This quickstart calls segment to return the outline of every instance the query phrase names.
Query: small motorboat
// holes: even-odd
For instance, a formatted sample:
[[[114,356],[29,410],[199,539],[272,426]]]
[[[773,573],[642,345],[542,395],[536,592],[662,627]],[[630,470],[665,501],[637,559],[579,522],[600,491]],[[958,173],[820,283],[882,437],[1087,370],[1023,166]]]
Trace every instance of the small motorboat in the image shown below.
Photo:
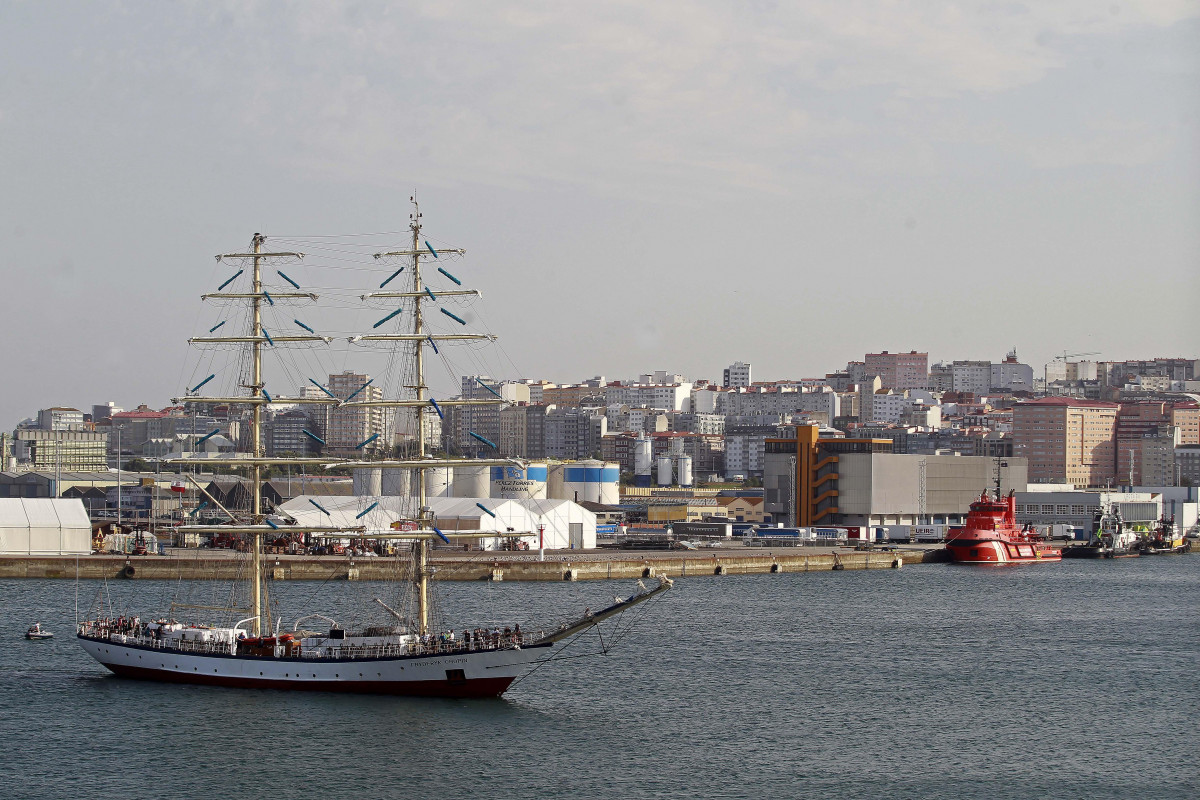
[[[26,630],[25,638],[29,640],[44,640],[53,638],[54,634],[41,628],[40,623],[35,623]]]

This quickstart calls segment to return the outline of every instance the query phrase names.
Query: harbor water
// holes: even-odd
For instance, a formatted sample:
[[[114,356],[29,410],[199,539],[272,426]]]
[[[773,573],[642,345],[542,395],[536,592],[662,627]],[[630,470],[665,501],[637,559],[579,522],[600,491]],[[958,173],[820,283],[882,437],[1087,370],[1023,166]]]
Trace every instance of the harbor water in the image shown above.
[[[930,564],[897,570],[686,578],[637,618],[607,655],[595,655],[600,639],[591,634],[523,681],[500,700],[458,701],[240,690],[156,684],[114,678],[86,656],[72,637],[77,587],[72,581],[1,580],[3,629],[0,633],[0,782],[5,797],[169,798],[314,796],[324,798],[457,797],[872,798],[1194,798],[1200,794],[1197,780],[1200,642],[1200,557],[1184,556],[988,568]],[[527,631],[632,592],[634,581],[575,583],[455,583],[438,586],[439,601],[456,627],[517,622]],[[136,598],[140,611],[165,608],[175,587],[162,581],[91,582],[78,586],[84,607],[98,593],[120,613]],[[281,608],[338,609],[373,586],[346,582],[273,584]],[[24,628],[36,620],[58,635],[48,642],[24,641]]]

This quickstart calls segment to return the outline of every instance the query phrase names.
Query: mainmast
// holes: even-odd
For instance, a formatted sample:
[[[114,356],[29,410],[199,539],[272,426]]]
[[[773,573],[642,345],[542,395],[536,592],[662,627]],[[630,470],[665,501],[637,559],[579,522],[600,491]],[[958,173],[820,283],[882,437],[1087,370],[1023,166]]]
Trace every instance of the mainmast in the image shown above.
[[[351,342],[413,343],[414,366],[413,399],[346,401],[345,407],[363,407],[414,408],[417,443],[415,459],[358,461],[341,462],[340,466],[414,470],[416,474],[415,498],[417,503],[416,521],[419,529],[399,536],[415,540],[416,632],[426,634],[429,629],[429,547],[434,537],[447,541],[458,538],[478,538],[478,533],[443,533],[435,527],[435,520],[428,504],[428,484],[426,470],[439,467],[472,466],[522,465],[521,460],[504,458],[480,459],[432,457],[427,451],[424,420],[428,414],[438,413],[438,406],[461,406],[502,405],[501,398],[434,401],[429,395],[424,373],[425,345],[430,345],[436,353],[438,342],[495,341],[495,335],[475,333],[427,333],[423,303],[437,301],[442,297],[479,296],[479,291],[470,289],[453,289],[434,292],[423,283],[422,259],[465,254],[463,249],[438,249],[421,239],[421,214],[415,198],[410,198],[414,208],[410,216],[411,248],[376,254],[375,258],[401,257],[409,260],[412,273],[411,290],[398,292],[380,291],[363,295],[362,300],[413,299],[412,333],[372,334],[351,337]],[[442,307],[443,313],[463,325],[464,321]],[[441,269],[457,285],[461,282]]]
[[[252,330],[254,338],[252,345],[252,371],[250,387],[252,397],[259,398],[263,389],[261,351],[262,343],[259,339],[263,334],[261,314],[262,293],[261,254],[264,237],[256,232],[252,239],[253,264],[252,285]],[[251,525],[258,526],[263,523],[261,504],[262,466],[257,460],[264,457],[262,446],[262,404],[254,404],[252,408],[252,456],[256,461],[252,467],[252,488]],[[252,534],[253,544],[253,580],[251,613],[253,617],[254,635],[259,637],[268,626],[262,625],[262,532],[256,531]]]
[[[426,411],[424,407],[426,387],[424,377],[424,341],[420,338],[423,333],[423,317],[420,242],[421,215],[417,201],[413,198],[413,210],[410,215],[412,236],[412,260],[414,307],[415,381],[416,417],[417,459],[425,460],[425,429],[424,420]],[[429,567],[428,562],[429,540],[423,537],[416,540],[417,555],[415,567],[417,582],[417,634],[424,635],[428,633],[428,589]],[[423,528],[433,527],[432,515],[427,502],[426,469],[418,469],[417,476],[418,518]]]

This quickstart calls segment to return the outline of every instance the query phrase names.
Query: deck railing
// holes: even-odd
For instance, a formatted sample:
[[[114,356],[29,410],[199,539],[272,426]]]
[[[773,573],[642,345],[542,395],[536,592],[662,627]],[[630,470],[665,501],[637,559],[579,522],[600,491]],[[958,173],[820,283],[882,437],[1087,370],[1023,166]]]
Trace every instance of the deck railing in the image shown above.
[[[339,640],[321,639],[321,644],[314,647],[302,647],[298,639],[291,649],[279,644],[275,649],[275,656],[309,660],[395,658],[417,655],[438,655],[511,649],[532,644],[543,637],[544,633],[493,633],[489,631],[471,634],[470,640],[459,636],[452,639],[441,635],[428,636],[416,643],[354,644],[333,645]],[[231,655],[236,652],[234,644],[226,641],[190,641],[183,638],[154,636],[144,625],[135,625],[102,620],[82,622],[77,630],[81,635],[151,649],[182,653]]]

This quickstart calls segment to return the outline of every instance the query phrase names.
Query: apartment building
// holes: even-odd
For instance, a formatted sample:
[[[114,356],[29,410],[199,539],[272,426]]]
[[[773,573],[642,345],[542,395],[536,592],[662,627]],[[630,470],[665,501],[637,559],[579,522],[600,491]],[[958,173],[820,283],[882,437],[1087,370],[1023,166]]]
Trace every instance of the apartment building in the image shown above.
[[[1013,455],[1028,459],[1028,475],[1030,483],[1066,483],[1080,488],[1106,486],[1117,480],[1116,439],[1118,404],[1063,397],[1049,397],[1017,404],[1013,407]]]
[[[358,407],[345,405],[338,407],[328,407],[325,416],[325,454],[350,457],[384,449],[390,445],[387,435],[384,410],[377,407]],[[328,376],[328,390],[340,400],[365,401],[382,400],[382,389],[368,383],[372,380],[369,375],[347,372]],[[380,437],[359,449],[361,444],[376,433]]]
[[[751,364],[738,361],[723,370],[723,374],[722,387],[741,387],[750,386],[752,382],[751,377]]]
[[[898,390],[911,389],[923,389],[927,386],[929,372],[928,363],[928,353],[920,353],[913,351],[906,353],[891,353],[883,350],[881,353],[870,353],[865,355],[863,366],[863,377],[878,376],[881,380],[881,388]]]

